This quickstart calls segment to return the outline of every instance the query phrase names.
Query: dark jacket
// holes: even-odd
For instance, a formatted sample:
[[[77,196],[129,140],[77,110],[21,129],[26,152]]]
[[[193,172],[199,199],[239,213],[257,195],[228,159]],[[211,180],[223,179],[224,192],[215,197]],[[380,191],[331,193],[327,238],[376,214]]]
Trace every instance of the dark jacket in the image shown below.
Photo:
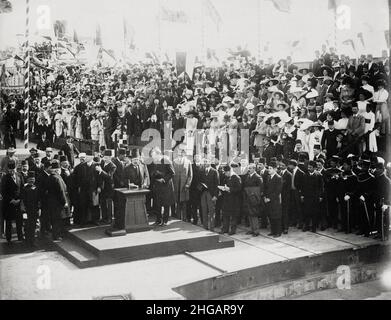
[[[116,169],[113,175],[114,188],[122,188],[126,186],[125,175],[124,168],[125,170],[124,164],[117,158],[112,158],[112,161],[113,163],[116,167]]]
[[[225,184],[230,188],[230,192],[223,191],[222,207],[222,211],[223,215],[228,216],[238,216],[240,213],[240,207],[242,192],[242,185],[241,180],[239,176],[233,173],[230,177],[225,177]]]
[[[206,185],[211,196],[213,197],[217,197],[219,193],[219,188],[218,190],[219,182],[219,174],[217,170],[212,167],[210,167],[208,175],[206,172],[206,168],[204,169],[203,170],[200,176],[200,181]]]
[[[264,194],[265,198],[266,198],[270,199],[270,202],[266,203],[267,208],[271,219],[280,219],[282,215],[281,199],[282,183],[282,178],[276,173],[273,177],[269,177],[266,182],[265,185],[265,189]]]
[[[20,210],[20,205],[14,205],[9,202],[12,200],[20,200],[21,193],[24,183],[23,179],[19,173],[15,173],[16,177],[15,181],[9,173],[6,173],[1,179],[1,194],[3,198],[3,214],[5,220],[13,220],[16,218],[16,214],[18,214]]]
[[[175,173],[174,168],[170,160],[166,158],[161,160],[161,163],[152,163],[148,165],[148,169],[151,181],[151,186],[154,203],[156,201],[157,207],[166,206],[172,206],[175,202],[175,198],[173,180],[173,176]],[[164,181],[157,181],[161,179]]]
[[[63,151],[65,156],[66,156],[72,168],[74,166],[75,156],[79,155],[79,151],[74,144],[70,144],[70,145],[67,143],[61,147],[61,151]]]
[[[264,190],[264,185],[261,176],[256,173],[254,173],[251,177],[250,174],[245,175],[243,179],[243,202],[245,210],[250,216],[260,216],[260,209],[261,205],[264,206],[263,200],[262,198]]]

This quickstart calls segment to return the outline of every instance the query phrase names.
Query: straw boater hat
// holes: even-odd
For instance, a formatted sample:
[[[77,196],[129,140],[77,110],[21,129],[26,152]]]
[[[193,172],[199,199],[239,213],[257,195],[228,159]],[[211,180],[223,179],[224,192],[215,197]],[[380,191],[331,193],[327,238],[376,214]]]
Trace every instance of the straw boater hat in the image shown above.
[[[318,92],[315,90],[313,89],[304,96],[308,99],[315,98],[319,96]]]
[[[246,109],[251,110],[253,110],[255,108],[254,104],[250,103],[247,103],[246,108]]]
[[[364,94],[365,100],[371,99],[369,98],[372,98],[373,94],[369,91],[361,87],[358,91],[358,95],[362,94],[363,96]]]

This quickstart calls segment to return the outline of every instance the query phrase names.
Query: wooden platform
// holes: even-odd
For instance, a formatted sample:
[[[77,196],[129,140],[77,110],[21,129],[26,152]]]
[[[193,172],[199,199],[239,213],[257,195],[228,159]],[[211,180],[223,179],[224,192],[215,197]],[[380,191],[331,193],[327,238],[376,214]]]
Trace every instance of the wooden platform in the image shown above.
[[[225,248],[234,246],[233,240],[215,233],[207,231],[200,227],[178,220],[170,220],[167,226],[157,227],[148,231],[133,233],[129,233],[124,236],[118,237],[109,237],[105,232],[110,226],[100,226],[82,229],[76,229],[68,231],[64,240],[60,242],[54,242],[55,247],[61,253],[80,268],[146,259],[200,251]]]

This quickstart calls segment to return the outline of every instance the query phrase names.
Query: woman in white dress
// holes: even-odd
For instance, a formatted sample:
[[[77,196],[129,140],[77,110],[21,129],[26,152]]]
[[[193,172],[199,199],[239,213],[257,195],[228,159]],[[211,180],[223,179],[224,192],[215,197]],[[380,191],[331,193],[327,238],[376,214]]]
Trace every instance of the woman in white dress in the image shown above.
[[[378,133],[378,130],[371,131],[374,129],[375,123],[375,115],[374,113],[368,105],[367,110],[364,114],[362,114],[365,120],[365,129],[364,134],[370,132],[368,136],[366,136],[365,140],[363,143],[363,151],[377,152],[378,150],[377,143],[377,139],[376,137]]]
[[[312,132],[310,133],[309,140],[309,159],[312,160],[313,160],[314,156],[314,146],[319,144],[320,146],[323,133],[323,127],[322,125],[318,123],[314,123],[311,127],[312,128]]]
[[[83,139],[82,128],[82,119],[81,114],[79,111],[76,115],[74,131],[75,133],[75,138],[78,139]]]
[[[61,136],[63,133],[63,121],[61,111],[58,111],[55,116],[54,118],[55,126],[55,134],[57,138],[61,137]]]
[[[96,115],[92,115],[92,119],[90,124],[91,130],[91,139],[94,141],[98,141],[99,139],[99,122],[97,118],[96,119]]]
[[[376,118],[376,122],[380,122],[381,124],[380,129],[380,133],[383,134],[389,134],[390,132],[390,114],[388,108],[387,102],[389,94],[387,90],[385,88],[385,84],[384,80],[379,80],[377,84],[378,88],[378,90],[374,93],[373,98],[373,100],[376,104],[376,110],[375,114]]]

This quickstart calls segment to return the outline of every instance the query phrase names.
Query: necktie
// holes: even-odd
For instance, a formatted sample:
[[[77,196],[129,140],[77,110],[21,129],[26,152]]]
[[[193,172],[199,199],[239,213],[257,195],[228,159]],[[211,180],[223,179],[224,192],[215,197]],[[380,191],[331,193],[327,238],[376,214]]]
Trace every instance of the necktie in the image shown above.
[[[292,185],[291,186],[294,191],[296,189],[294,184],[294,180],[296,171],[293,171],[292,178]]]

